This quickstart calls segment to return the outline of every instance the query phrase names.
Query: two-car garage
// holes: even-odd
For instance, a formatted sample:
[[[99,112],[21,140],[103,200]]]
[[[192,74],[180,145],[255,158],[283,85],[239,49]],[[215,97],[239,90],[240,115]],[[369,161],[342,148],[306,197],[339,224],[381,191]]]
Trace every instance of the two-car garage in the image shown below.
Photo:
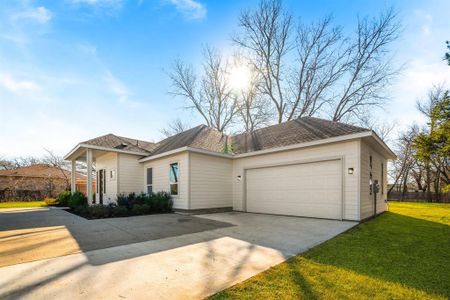
[[[246,212],[274,214],[300,216],[322,218],[337,219],[343,219],[342,182],[342,159],[329,159],[331,160],[316,161],[267,166],[246,169],[245,174],[245,186]]]

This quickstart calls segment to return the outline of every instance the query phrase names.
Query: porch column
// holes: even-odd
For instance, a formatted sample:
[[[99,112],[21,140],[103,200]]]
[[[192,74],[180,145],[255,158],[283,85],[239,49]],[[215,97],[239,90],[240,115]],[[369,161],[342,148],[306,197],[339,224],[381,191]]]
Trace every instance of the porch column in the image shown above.
[[[73,195],[76,191],[76,160],[72,160],[71,163],[72,168],[71,169],[71,192]]]
[[[86,190],[88,203],[90,206],[93,202],[92,185],[92,166],[93,156],[92,151],[91,149],[87,149],[86,155],[87,169],[87,185]]]

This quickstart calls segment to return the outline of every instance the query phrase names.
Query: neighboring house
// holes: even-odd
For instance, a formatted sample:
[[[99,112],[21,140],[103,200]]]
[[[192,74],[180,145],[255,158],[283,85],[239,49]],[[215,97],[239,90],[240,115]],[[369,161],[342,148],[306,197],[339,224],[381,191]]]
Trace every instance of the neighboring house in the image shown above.
[[[80,143],[64,157],[72,162],[74,172],[77,160],[85,160],[90,170],[95,160],[98,180],[96,198],[102,203],[114,202],[119,193],[170,191],[174,200],[174,209],[191,210],[221,208],[230,208],[237,211],[351,220],[361,220],[386,210],[387,177],[386,164],[388,159],[394,159],[395,155],[388,147],[372,130],[310,117],[304,117],[247,133],[231,136],[225,135],[212,128],[201,125],[155,143],[121,137],[110,134]],[[377,182],[381,185],[378,194],[371,182]],[[71,187],[75,188],[73,179]],[[92,180],[88,175],[88,182]]]
[[[71,172],[46,164],[35,164],[30,166],[17,168],[10,170],[0,170],[0,200],[9,200],[13,199],[24,200],[33,199],[40,200],[46,197],[55,197],[61,192],[68,189],[70,186]],[[86,192],[86,176],[77,173],[76,180],[76,189],[83,192]]]

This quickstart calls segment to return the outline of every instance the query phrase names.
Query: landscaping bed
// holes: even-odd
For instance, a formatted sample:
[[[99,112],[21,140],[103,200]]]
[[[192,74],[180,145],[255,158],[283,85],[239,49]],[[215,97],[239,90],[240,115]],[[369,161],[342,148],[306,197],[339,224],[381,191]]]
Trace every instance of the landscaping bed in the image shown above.
[[[131,193],[127,195],[119,195],[116,203],[110,203],[106,205],[96,204],[88,206],[87,203],[86,198],[76,194],[69,196],[77,198],[75,201],[70,199],[67,201],[70,208],[68,211],[72,213],[88,219],[94,219],[107,218],[122,217],[166,213],[171,213],[173,204],[172,198],[170,194],[166,192],[156,192],[158,193],[146,194],[143,193],[138,195]]]

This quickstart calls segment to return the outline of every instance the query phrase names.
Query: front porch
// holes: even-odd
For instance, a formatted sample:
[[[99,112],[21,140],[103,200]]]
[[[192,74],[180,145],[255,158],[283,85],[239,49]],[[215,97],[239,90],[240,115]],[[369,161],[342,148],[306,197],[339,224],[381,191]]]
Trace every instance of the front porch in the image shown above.
[[[97,193],[96,188],[101,182],[97,182],[98,178],[95,174],[96,166],[96,158],[108,152],[109,151],[87,148],[89,147],[80,147],[73,151],[66,156],[65,159],[71,161],[71,194],[75,193],[77,190],[77,182],[76,175],[78,171],[77,163],[82,162],[86,164],[86,178],[85,191],[88,202],[89,205],[94,204],[94,193]]]

